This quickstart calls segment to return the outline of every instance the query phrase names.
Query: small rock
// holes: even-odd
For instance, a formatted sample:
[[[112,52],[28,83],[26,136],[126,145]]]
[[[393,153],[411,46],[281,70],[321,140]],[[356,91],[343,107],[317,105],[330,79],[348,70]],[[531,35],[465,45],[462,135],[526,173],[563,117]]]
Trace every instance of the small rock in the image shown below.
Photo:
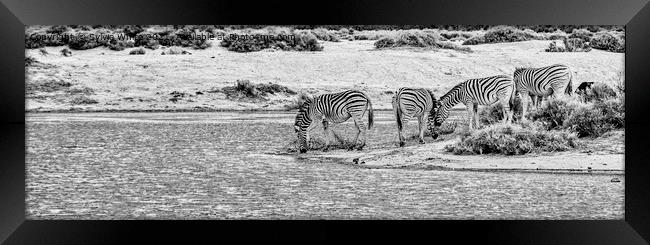
[[[213,58],[215,58],[215,56],[210,57]]]
[[[198,92],[197,90],[196,95],[203,95],[203,93],[199,91]]]
[[[614,178],[609,181],[611,182],[621,182],[621,180],[617,178]]]
[[[363,161],[359,164],[365,164],[365,161]]]
[[[535,162],[531,162],[531,164],[537,164]]]
[[[590,170],[593,168],[589,167],[586,169]]]
[[[354,164],[358,164],[359,160],[359,158],[355,158],[352,160]]]

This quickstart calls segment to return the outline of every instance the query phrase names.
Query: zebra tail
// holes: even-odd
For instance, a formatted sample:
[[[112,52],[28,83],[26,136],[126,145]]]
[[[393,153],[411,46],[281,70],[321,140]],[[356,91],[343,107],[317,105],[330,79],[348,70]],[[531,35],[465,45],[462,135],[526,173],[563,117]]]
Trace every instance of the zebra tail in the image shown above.
[[[399,94],[396,94],[394,98],[393,96],[393,107],[395,112],[398,130],[402,130],[402,113],[399,104],[398,98]]]
[[[571,72],[569,72],[569,83],[568,83],[566,88],[565,90],[565,94],[571,95],[573,91],[572,84],[573,76]]]
[[[367,99],[368,107],[368,129],[371,129],[373,125],[374,118],[372,105],[370,100],[369,98],[365,98]]]

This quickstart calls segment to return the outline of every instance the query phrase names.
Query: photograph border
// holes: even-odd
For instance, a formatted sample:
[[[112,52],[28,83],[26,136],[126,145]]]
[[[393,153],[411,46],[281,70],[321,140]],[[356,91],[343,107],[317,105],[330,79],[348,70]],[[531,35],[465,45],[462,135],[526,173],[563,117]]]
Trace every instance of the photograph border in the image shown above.
[[[288,240],[320,241],[340,238],[345,235],[357,237],[364,241],[396,239],[402,243],[414,239],[439,239],[443,237],[453,237],[460,240],[473,239],[504,244],[516,243],[535,244],[559,243],[586,244],[646,244],[650,237],[650,169],[646,161],[646,147],[649,137],[647,107],[650,97],[646,95],[650,88],[648,66],[650,62],[650,7],[645,0],[619,2],[606,0],[494,1],[384,1],[380,2],[362,1],[344,3],[292,1],[281,3],[298,9],[276,10],[278,2],[270,1],[254,4],[243,1],[162,1],[150,2],[121,0],[108,2],[60,0],[56,1],[14,0],[3,0],[0,6],[0,46],[4,52],[0,56],[0,105],[2,137],[0,147],[3,158],[0,168],[0,243],[15,244],[50,243],[84,243],[88,244],[145,241],[197,240],[220,241],[233,239],[239,242],[250,239],[259,241]],[[597,25],[626,25],[625,82],[626,86],[625,153],[625,220],[600,220],[560,221],[543,220],[525,221],[457,221],[449,220],[372,222],[362,221],[126,221],[25,220],[25,102],[24,45],[25,25],[78,24],[261,24],[277,25],[290,24],[305,24],[304,22],[341,24],[423,24],[496,25],[500,24]]]

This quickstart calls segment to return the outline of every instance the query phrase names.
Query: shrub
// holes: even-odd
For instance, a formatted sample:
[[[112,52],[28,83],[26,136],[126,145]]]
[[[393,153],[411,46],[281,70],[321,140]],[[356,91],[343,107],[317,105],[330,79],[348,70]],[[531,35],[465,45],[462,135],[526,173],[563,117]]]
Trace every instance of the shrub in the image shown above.
[[[36,32],[38,33],[25,34],[25,48],[31,49],[36,48],[40,48],[48,46],[62,46],[66,44],[68,38],[60,38],[56,36],[48,35],[45,33]]]
[[[99,38],[93,37],[90,36],[91,33],[87,32],[82,32],[84,33],[79,33],[72,38],[69,38],[67,43],[69,48],[75,50],[83,50],[90,49],[102,46],[106,46],[108,42],[108,40],[104,40]]]
[[[330,31],[324,28],[318,28],[311,31],[316,37],[319,40],[335,42],[339,42],[340,40],[339,36],[334,32],[332,31]]]
[[[624,127],[624,116],[625,116],[623,103],[619,100],[613,99],[615,100],[599,101],[589,106],[578,107],[571,115],[565,123],[564,127],[575,131],[578,135],[578,137],[595,137],[600,136],[614,129],[619,129]]]
[[[604,33],[599,33],[592,38],[590,42],[591,47],[595,49],[605,50],[607,51],[625,53],[625,44],[624,40],[608,32]]]
[[[68,102],[74,105],[82,105],[93,104],[97,104],[98,102],[98,101],[87,97],[82,95],[78,95],[80,96],[75,96]]]
[[[537,34],[534,34],[528,31],[523,31],[511,26],[498,26],[492,28],[487,31],[482,35],[473,37],[463,42],[463,45],[473,45],[485,43],[494,43],[513,42],[545,39]]]
[[[457,127],[458,127],[458,123],[455,121],[451,122],[446,122],[441,125],[438,129],[437,133],[441,135],[444,135],[454,133]],[[427,130],[424,132],[428,134],[427,135],[431,133]]]
[[[161,55],[182,55],[191,54],[191,53],[185,50],[175,47],[171,47],[161,52]]]
[[[68,82],[61,80],[48,79],[48,80],[41,81],[35,82],[31,82],[27,83],[25,88],[27,93],[28,92],[40,91],[43,92],[55,92],[57,91],[66,89],[72,86],[72,84]]]
[[[612,98],[616,97],[616,92],[610,87],[603,83],[596,83],[591,86],[591,87],[587,89],[582,93],[580,95],[584,100],[585,102],[602,101]]]
[[[533,111],[529,111],[527,117],[533,120],[541,122],[544,127],[548,130],[555,129],[561,129],[564,123],[569,117],[573,110],[579,105],[573,101],[569,102],[564,100],[550,99],[546,104],[538,109]]]
[[[406,31],[399,31],[392,36],[382,38],[375,42],[376,49],[402,47],[425,47],[445,49],[452,49],[464,52],[471,52],[471,49],[467,47],[463,47],[454,43],[448,42],[443,42],[443,37],[434,32],[426,31],[417,31],[410,30]]]
[[[137,25],[126,25],[123,29],[124,34],[129,37],[133,38],[138,34],[144,31],[144,30],[141,26]]]
[[[504,118],[503,111],[503,106],[499,103],[492,105],[485,108],[479,112],[479,119],[482,125],[489,125],[502,122]],[[513,119],[515,121],[520,121],[522,110],[522,106],[520,98],[516,98],[514,106]]]
[[[614,129],[624,128],[624,122],[625,114],[623,101],[620,99],[611,99],[603,101],[597,101],[594,103],[585,103],[568,102],[561,100],[549,100],[548,104],[535,111],[531,112],[530,117],[534,120],[541,124],[542,127],[548,130],[554,129],[569,130],[576,132],[578,137],[599,136]]]
[[[560,46],[559,47],[555,41],[554,41],[550,43],[548,48],[544,50],[547,52],[566,52],[566,49],[564,47]]]
[[[144,48],[137,48],[132,50],[128,53],[131,55],[144,55],[146,52]]]
[[[226,94],[227,98],[232,99],[237,99],[239,100],[246,99],[254,101],[266,100],[265,96],[269,94],[283,93],[290,94],[296,94],[296,92],[284,86],[270,83],[266,84],[256,84],[252,83],[248,80],[237,80],[235,86],[231,87],[225,87],[220,91]]]
[[[555,41],[551,42],[549,46],[545,51],[548,52],[587,52],[591,50],[591,48],[583,39],[577,38],[567,38],[563,39],[564,46],[558,46]]]
[[[25,60],[25,67],[31,66],[32,64],[37,63],[39,62],[34,58],[32,57],[26,57]]]
[[[567,38],[563,40],[565,47],[565,48],[567,52],[587,52],[591,50],[591,47],[585,42],[581,39],[577,38]]]
[[[71,56],[72,54],[73,53],[69,50],[67,49],[63,49],[59,52],[61,52],[63,56]]]
[[[565,131],[545,131],[532,128],[525,128],[518,125],[510,124],[512,125],[497,124],[475,131],[470,134],[463,135],[459,143],[445,146],[445,150],[457,154],[488,154],[492,153],[510,155],[520,155],[528,153],[543,151],[547,152],[562,151],[569,150],[577,146],[575,135]]]
[[[593,35],[593,33],[587,30],[583,29],[574,29],[570,35],[569,34],[568,38],[577,38],[581,39],[585,42],[590,42],[591,38]]]
[[[62,34],[68,31],[70,29],[66,26],[62,25],[56,25],[52,26],[46,30],[46,33],[55,34]]]
[[[238,52],[252,52],[259,51],[264,49],[273,48],[288,51],[323,51],[323,46],[318,41],[315,35],[310,31],[289,31],[285,28],[267,28],[254,33],[248,35],[250,36],[226,35],[220,44],[222,46],[227,48],[228,50]],[[256,34],[262,34],[266,36],[259,36]]]

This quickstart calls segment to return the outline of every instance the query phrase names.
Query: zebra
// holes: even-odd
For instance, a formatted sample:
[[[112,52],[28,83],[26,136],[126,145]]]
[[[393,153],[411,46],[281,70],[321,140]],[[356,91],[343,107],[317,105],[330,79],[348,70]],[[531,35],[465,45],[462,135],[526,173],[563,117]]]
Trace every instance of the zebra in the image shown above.
[[[482,78],[470,79],[460,83],[455,86],[439,99],[438,104],[438,109],[433,117],[434,125],[434,130],[433,139],[438,137],[437,128],[441,126],[444,121],[448,118],[451,108],[457,104],[462,103],[467,107],[469,126],[469,132],[473,129],[472,124],[475,124],[476,128],[479,128],[478,111],[478,105],[491,105],[499,102],[503,107],[504,123],[510,123],[512,119],[515,95],[515,86],[514,82],[510,77],[503,75]]]
[[[337,93],[324,94],[311,98],[306,98],[304,103],[300,107],[295,119],[294,129],[298,136],[300,148],[300,153],[307,153],[309,137],[308,131],[319,121],[322,122],[323,128],[325,132],[326,143],[323,151],[328,151],[329,147],[329,142],[328,138],[330,129],[329,123],[343,123],[352,117],[358,130],[352,145],[350,147],[350,151],[354,148],[361,133],[363,133],[363,142],[356,148],[361,151],[366,143],[366,130],[371,129],[373,125],[373,111],[370,99],[362,92],[354,90],[348,90]],[[362,119],[367,110],[368,114],[368,127],[367,129]]]
[[[540,105],[543,98],[551,96],[553,98],[561,94],[557,92],[564,90],[564,94],[571,96],[573,91],[572,84],[572,75],[571,70],[567,66],[560,64],[553,65],[539,68],[525,68],[519,67],[515,69],[513,77],[516,85],[516,90],[517,96],[524,94],[528,94],[535,108],[539,108]],[[525,116],[529,101],[524,95],[522,101],[523,105],[522,120],[526,120]],[[535,99],[537,96],[537,102]]]
[[[433,135],[432,116],[435,114],[436,102],[435,96],[431,90],[419,88],[409,88],[403,87],[398,89],[392,100],[392,105],[396,118],[398,131],[399,143],[400,147],[404,146],[404,138],[402,132],[403,128],[410,118],[417,117],[419,128],[419,143],[424,144],[424,129],[423,125],[426,119],[427,127]]]

